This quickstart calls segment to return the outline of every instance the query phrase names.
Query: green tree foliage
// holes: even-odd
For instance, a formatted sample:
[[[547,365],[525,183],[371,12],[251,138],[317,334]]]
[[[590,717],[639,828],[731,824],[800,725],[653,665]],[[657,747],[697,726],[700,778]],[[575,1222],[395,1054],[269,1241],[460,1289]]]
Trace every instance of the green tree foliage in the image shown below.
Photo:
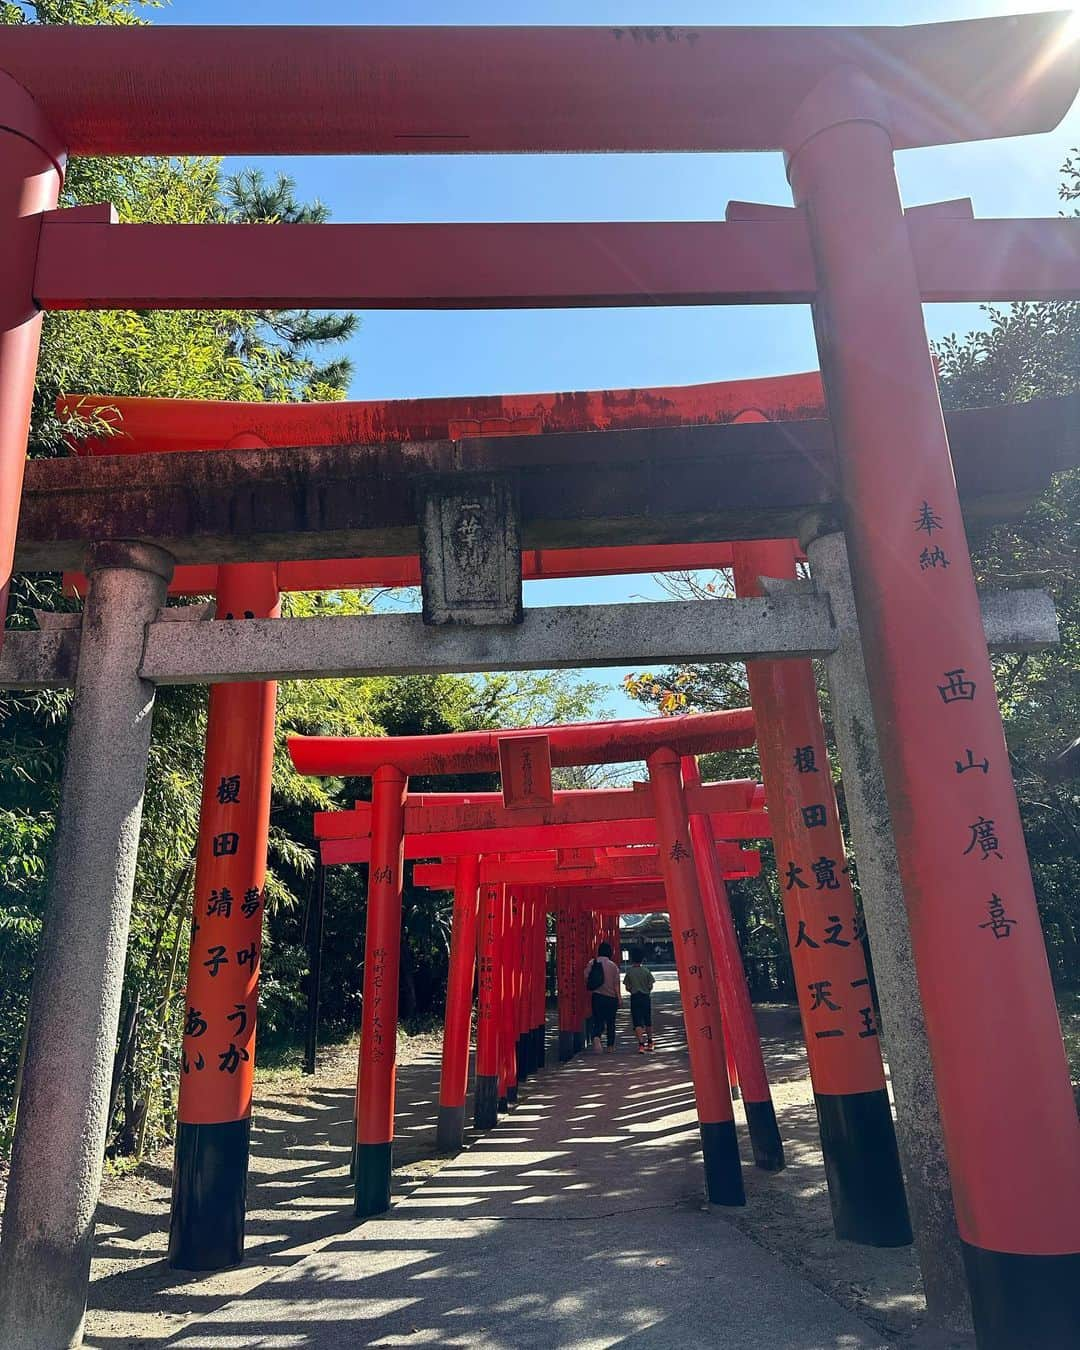
[[[88,430],[124,435],[115,410],[61,424],[54,409],[58,395],[98,394],[263,401],[343,398],[352,371],[338,348],[356,329],[355,315],[298,311],[268,313],[139,311],[49,313],[45,317],[29,450],[35,457],[69,453],[68,439]],[[445,676],[404,680],[347,680],[286,684],[279,690],[259,1031],[261,1058],[293,1045],[305,1000],[304,934],[314,866],[312,811],[345,807],[368,791],[368,783],[306,780],[293,773],[283,746],[288,734],[399,734],[573,719],[589,715],[596,691],[561,675],[469,679]],[[205,727],[206,690],[161,690],[156,705],[114,1085],[112,1149],[123,1155],[169,1134],[175,1085]],[[40,931],[47,863],[59,787],[69,694],[44,692],[27,695],[0,694],[0,1121],[10,1125],[30,983]],[[329,214],[323,203],[303,203],[287,176],[270,180],[254,168],[227,177],[216,159],[76,159],[69,168],[62,205],[113,202],[122,221],[321,223]],[[358,1027],[365,909],[364,868],[332,868],[327,885],[323,997],[324,1033],[347,1034]],[[435,1007],[445,981],[448,899],[407,888],[402,1011],[424,1017]],[[0,23],[144,23],[149,8],[138,0],[60,0],[22,5],[0,2]],[[33,610],[70,608],[57,576],[16,578],[10,623],[33,627]],[[295,615],[362,612],[368,601],[356,592],[286,596],[286,611]]]

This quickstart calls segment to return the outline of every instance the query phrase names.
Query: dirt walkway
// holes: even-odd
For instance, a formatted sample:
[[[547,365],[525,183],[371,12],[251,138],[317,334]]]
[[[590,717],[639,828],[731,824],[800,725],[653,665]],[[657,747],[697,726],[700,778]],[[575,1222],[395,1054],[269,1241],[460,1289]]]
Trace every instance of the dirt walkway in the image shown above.
[[[204,1317],[354,1227],[347,1173],[355,1076],[355,1047],[325,1053],[316,1079],[275,1077],[272,1088],[257,1097],[249,1195],[247,1259],[241,1268],[204,1277],[171,1272],[165,1264],[172,1152],[163,1149],[138,1175],[109,1180],[102,1194],[86,1344],[100,1350],[118,1350],[164,1342],[198,1317]],[[924,1309],[915,1256],[911,1249],[876,1250],[839,1242],[833,1236],[813,1102],[795,1008],[769,1005],[757,1010],[788,1162],[786,1171],[773,1176],[745,1166],[747,1208],[723,1213],[735,1227],[900,1346],[928,1343],[920,1332]],[[446,1164],[434,1154],[433,1135],[438,1071],[439,1037],[430,1035],[405,1043],[399,1076],[395,1192],[404,1195]],[[743,1133],[743,1158],[752,1156]]]
[[[271,1275],[353,1226],[348,1168],[352,1140],[356,1066],[356,1045],[345,1045],[321,1053],[316,1078],[275,1074],[271,1089],[256,1096],[249,1177],[245,1264],[236,1269],[205,1275],[171,1271],[166,1264],[172,1159],[172,1148],[160,1150],[135,1174],[106,1179],[99,1208],[85,1344],[98,1350],[121,1350],[163,1342],[192,1320],[261,1285]],[[432,1134],[438,1083],[440,1037],[432,1034],[401,1039],[394,1190],[403,1194],[446,1161],[434,1155]]]

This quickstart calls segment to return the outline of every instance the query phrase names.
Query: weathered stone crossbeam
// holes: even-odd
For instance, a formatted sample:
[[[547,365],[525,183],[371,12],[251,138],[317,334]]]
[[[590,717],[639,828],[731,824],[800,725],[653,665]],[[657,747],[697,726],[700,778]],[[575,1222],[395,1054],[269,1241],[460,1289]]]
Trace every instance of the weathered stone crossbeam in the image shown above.
[[[838,644],[827,597],[791,593],[765,599],[668,602],[527,609],[522,625],[479,629],[425,626],[420,615],[379,615],[184,623],[160,620],[148,625],[140,675],[159,684],[190,684],[265,679],[294,679],[638,665],[644,667],[671,662],[780,657],[824,657]],[[73,627],[34,633],[10,633],[0,656],[0,687],[20,689],[69,687],[78,664],[79,629]],[[1059,636],[1051,597],[1039,590],[987,593],[981,600],[988,645],[995,650],[1033,650],[1056,644]]]
[[[814,420],[480,438],[407,444],[355,445],[30,461],[27,465],[16,553],[17,571],[81,570],[88,543],[106,539],[156,542],[180,564],[387,556],[418,552],[416,492],[422,482],[441,475],[509,476],[516,490],[523,548],[542,548],[795,537],[807,511],[834,509],[840,497],[830,422]],[[1013,518],[1046,487],[1053,472],[1080,462],[1080,395],[950,413],[947,418],[952,457],[965,518],[970,524]]]

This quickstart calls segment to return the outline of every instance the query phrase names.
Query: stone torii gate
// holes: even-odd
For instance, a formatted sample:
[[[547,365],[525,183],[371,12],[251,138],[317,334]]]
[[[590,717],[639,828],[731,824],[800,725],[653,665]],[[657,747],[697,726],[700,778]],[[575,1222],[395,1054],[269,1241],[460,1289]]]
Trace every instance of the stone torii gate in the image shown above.
[[[841,529],[850,552],[868,699],[844,712],[850,749],[865,748],[872,706],[884,777],[864,794],[878,826],[887,802],[935,1066],[941,1117],[978,1337],[983,1348],[1069,1344],[1080,1298],[1080,1158],[1077,1123],[960,512],[967,490],[959,435],[955,481],[920,309],[922,300],[1075,299],[1080,293],[1080,227],[1076,221],[975,221],[965,202],[904,211],[892,172],[894,150],[1049,129],[1076,95],[1078,64],[1070,15],[1032,15],[907,29],[277,29],[117,29],[9,28],[0,39],[0,215],[9,245],[0,267],[0,584],[12,566],[85,569],[90,578],[83,628],[6,643],[0,677],[12,686],[75,684],[76,694],[5,1226],[0,1307],[27,1347],[79,1341],[104,1127],[100,1080],[115,1029],[154,685],[377,670],[511,668],[624,659],[824,656],[847,691],[864,689],[844,575]],[[433,634],[406,621],[357,634],[349,620],[174,625],[156,618],[173,564],[281,561],[283,538],[294,557],[356,556],[417,522],[410,503],[390,522],[352,456],[259,453],[205,483],[180,454],[166,467],[49,464],[28,472],[17,550],[16,524],[41,309],[66,307],[511,306],[642,303],[811,303],[831,420],[791,478],[751,470],[734,492],[704,491],[692,465],[671,484],[631,473],[635,510],[603,474],[625,458],[626,443],[562,444],[576,473],[559,520],[522,492],[522,522],[581,543],[583,512],[617,537],[801,538],[821,592],[690,610],[670,604],[602,618],[563,612],[508,628]],[[786,155],[796,208],[733,204],[724,223],[401,226],[139,226],[118,224],[108,207],[54,211],[65,157],[71,154],[398,152],[402,151],[776,150]],[[760,427],[658,431],[674,444],[762,445]],[[312,489],[345,466],[356,482],[313,507],[295,477]],[[457,471],[471,459],[468,440],[434,449],[425,462]],[[492,522],[508,527],[506,487],[488,485]],[[605,486],[607,503],[582,506],[589,472]],[[1037,455],[1004,468],[1029,486]],[[272,77],[283,61],[292,73],[288,92]],[[993,1181],[1008,1156],[1009,1186]],[[1023,1102],[1022,1122],[1001,1104]]]

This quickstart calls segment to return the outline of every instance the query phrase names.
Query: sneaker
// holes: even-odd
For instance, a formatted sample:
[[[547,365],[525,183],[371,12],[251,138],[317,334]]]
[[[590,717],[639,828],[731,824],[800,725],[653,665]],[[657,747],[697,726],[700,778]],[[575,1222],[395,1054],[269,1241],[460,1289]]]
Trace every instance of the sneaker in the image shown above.
[[[651,1039],[648,1040],[646,1048],[650,1052],[654,1050],[654,1043]]]
[[[592,1045],[593,1053],[597,1054],[601,1053],[602,1045],[600,1038],[597,1037],[593,1039]]]
[[[604,1047],[605,1053],[611,1054],[614,1050],[614,1047],[609,1045]]]
[[[638,1048],[638,1053],[643,1055],[647,1053],[647,1046],[643,1043],[639,1043]]]

